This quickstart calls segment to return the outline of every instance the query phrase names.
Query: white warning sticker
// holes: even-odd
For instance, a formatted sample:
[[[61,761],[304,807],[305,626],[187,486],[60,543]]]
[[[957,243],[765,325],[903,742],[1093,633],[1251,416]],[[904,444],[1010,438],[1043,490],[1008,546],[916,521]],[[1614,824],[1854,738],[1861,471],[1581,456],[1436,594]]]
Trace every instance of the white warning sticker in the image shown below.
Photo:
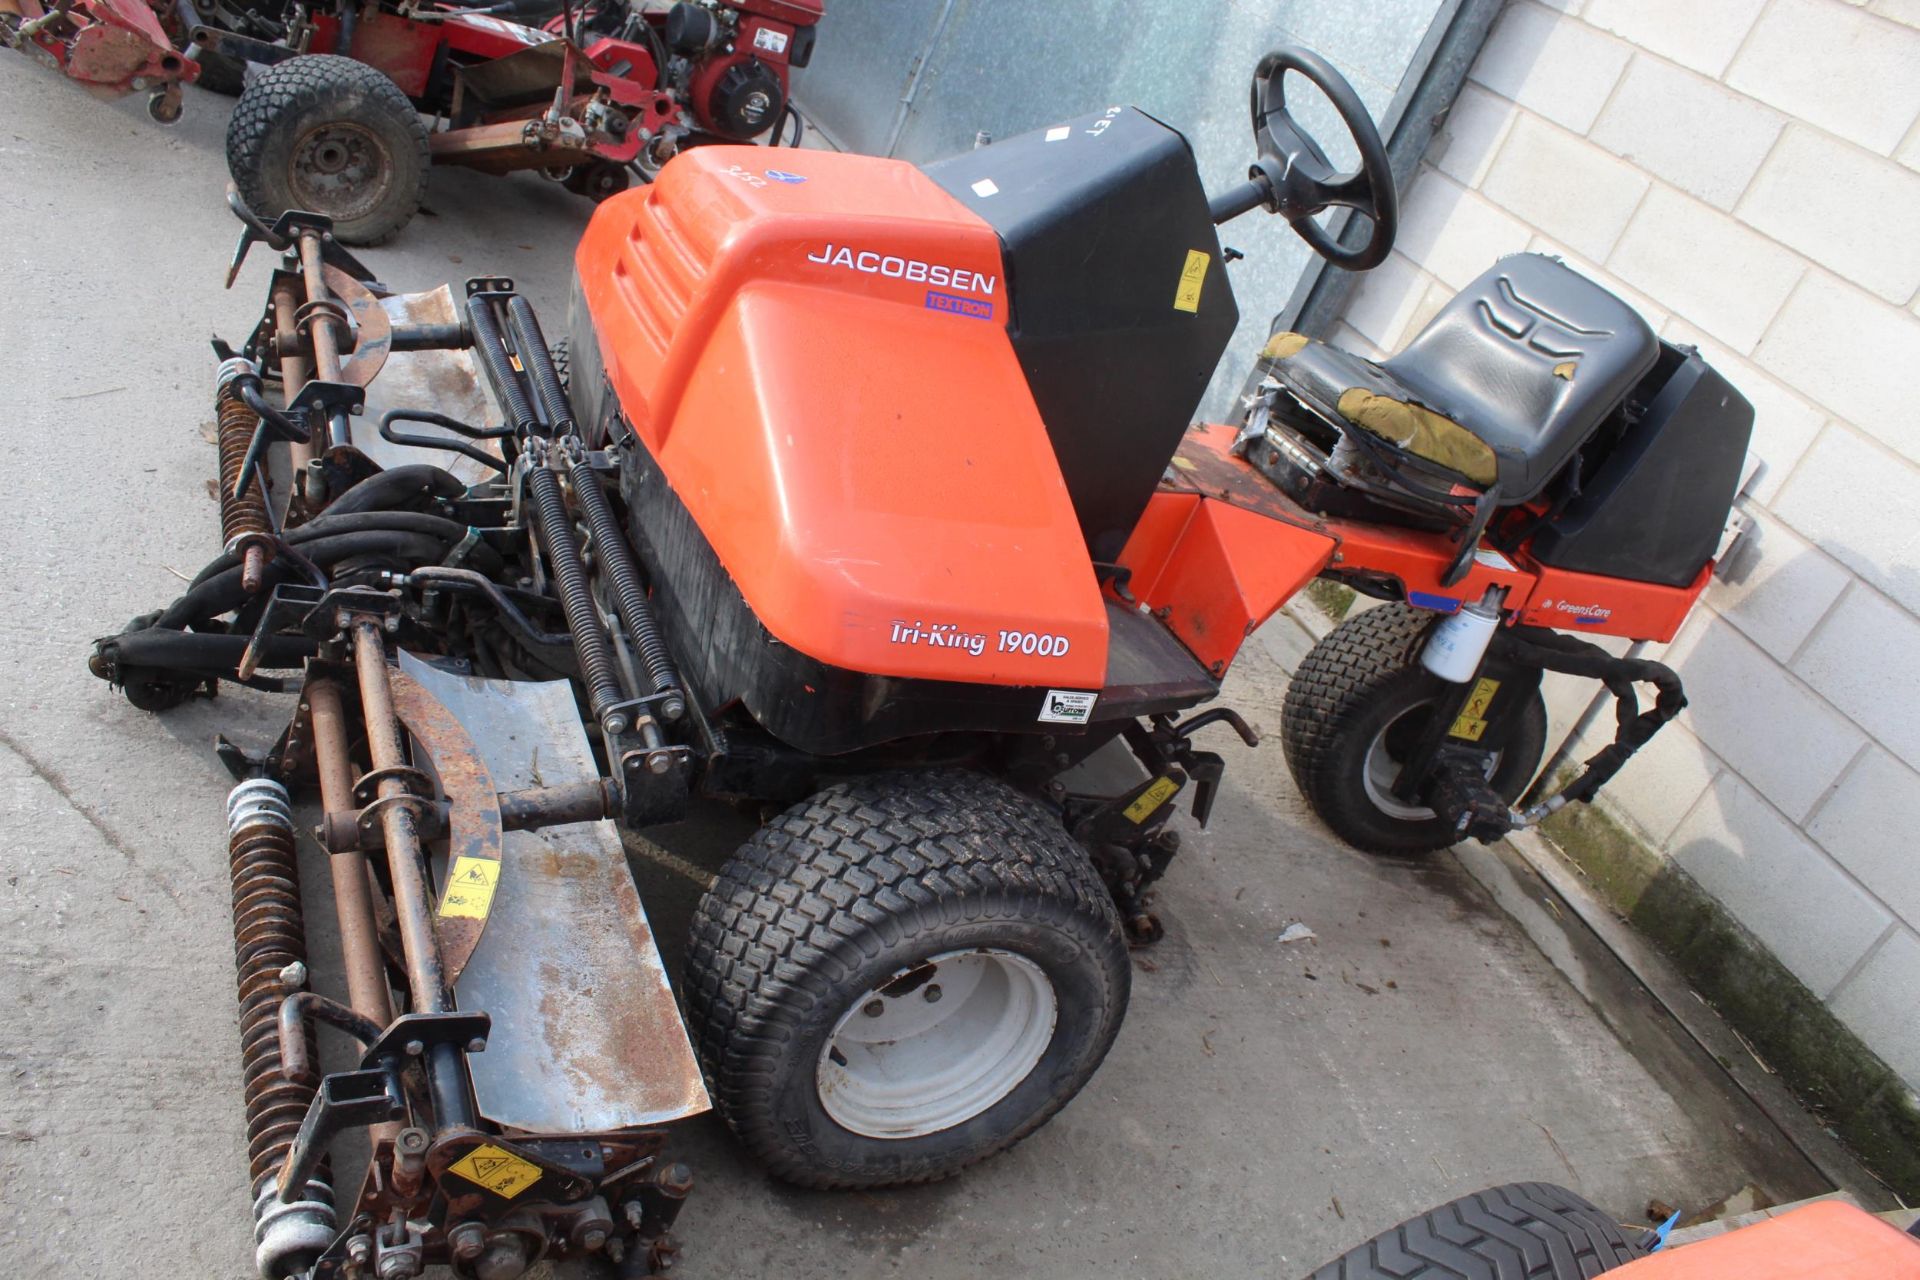
[[[972,184],[972,189],[977,196],[984,198],[992,196],[1000,192],[997,185],[991,178],[984,178]]]
[[[1084,725],[1088,723],[1098,697],[1097,693],[1049,689],[1046,693],[1038,718],[1040,722]]]
[[[754,47],[776,54],[785,53],[790,39],[787,34],[765,27],[756,30],[753,40]]]
[[[1069,139],[1071,132],[1071,127],[1062,125],[1048,129],[1045,135],[1045,141],[1050,143]]]
[[[1482,545],[1476,549],[1474,559],[1482,565],[1492,569],[1508,572],[1516,572],[1516,566],[1509,558],[1492,548]]]

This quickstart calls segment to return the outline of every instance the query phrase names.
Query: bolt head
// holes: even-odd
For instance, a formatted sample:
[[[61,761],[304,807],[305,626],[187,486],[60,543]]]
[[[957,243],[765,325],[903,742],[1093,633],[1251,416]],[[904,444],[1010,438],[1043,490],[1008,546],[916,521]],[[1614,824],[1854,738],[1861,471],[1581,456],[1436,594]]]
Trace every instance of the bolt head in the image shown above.
[[[867,1016],[876,1018],[882,1015],[886,1009],[883,999],[875,998],[867,1003],[863,1008],[863,1013]]]
[[[581,1238],[581,1247],[585,1250],[590,1252],[602,1250],[608,1241],[609,1235],[605,1228],[595,1227],[584,1232]]]
[[[479,1053],[485,1051],[487,1041],[484,1038],[476,1037],[469,1041],[466,1047],[468,1053]]]
[[[923,998],[928,1003],[936,1003],[940,1001],[943,995],[942,990],[938,984],[930,984],[923,989]]]
[[[345,1248],[348,1261],[355,1266],[363,1268],[372,1256],[372,1242],[365,1234],[352,1236],[347,1242]]]
[[[419,1057],[423,1055],[425,1047],[424,1042],[417,1040],[410,1040],[405,1043],[404,1050],[407,1056]]]
[[[469,1221],[457,1224],[448,1233],[447,1237],[450,1250],[457,1259],[470,1262],[486,1250],[487,1234],[482,1224]]]

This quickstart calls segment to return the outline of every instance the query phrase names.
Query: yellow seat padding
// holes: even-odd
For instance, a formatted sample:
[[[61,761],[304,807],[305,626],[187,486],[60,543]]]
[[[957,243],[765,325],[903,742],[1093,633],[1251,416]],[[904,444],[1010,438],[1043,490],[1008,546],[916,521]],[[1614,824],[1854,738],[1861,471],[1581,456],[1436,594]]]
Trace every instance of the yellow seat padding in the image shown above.
[[[1493,485],[1497,477],[1497,460],[1491,448],[1473,433],[1450,418],[1422,406],[1355,387],[1342,393],[1336,408],[1344,419],[1427,461],[1449,469],[1484,487]]]
[[[1293,355],[1305,347],[1310,340],[1305,335],[1288,331],[1283,331],[1272,335],[1260,354],[1262,359],[1283,359]]]

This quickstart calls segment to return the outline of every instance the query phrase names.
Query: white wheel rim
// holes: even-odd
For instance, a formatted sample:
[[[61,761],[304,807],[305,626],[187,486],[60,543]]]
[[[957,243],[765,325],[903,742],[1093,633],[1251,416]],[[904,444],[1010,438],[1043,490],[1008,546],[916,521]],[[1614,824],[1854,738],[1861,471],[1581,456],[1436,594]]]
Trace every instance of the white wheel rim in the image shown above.
[[[1403,769],[1403,762],[1392,755],[1387,743],[1388,736],[1406,717],[1432,709],[1432,702],[1423,702],[1408,708],[1381,728],[1369,745],[1362,769],[1363,788],[1369,801],[1384,815],[1397,820],[1416,822],[1432,820],[1437,816],[1430,807],[1409,803],[1394,796],[1393,789]],[[1496,751],[1488,755],[1487,774],[1489,780],[1497,770],[1503,753]]]
[[[894,974],[854,1002],[837,1023],[821,1053],[816,1072],[817,1093],[827,1114],[846,1130],[883,1140],[919,1137],[949,1129],[985,1113],[1009,1095],[1029,1075],[1050,1044],[1057,1020],[1057,1001],[1051,981],[1035,963],[1013,953],[992,949],[945,952]]]

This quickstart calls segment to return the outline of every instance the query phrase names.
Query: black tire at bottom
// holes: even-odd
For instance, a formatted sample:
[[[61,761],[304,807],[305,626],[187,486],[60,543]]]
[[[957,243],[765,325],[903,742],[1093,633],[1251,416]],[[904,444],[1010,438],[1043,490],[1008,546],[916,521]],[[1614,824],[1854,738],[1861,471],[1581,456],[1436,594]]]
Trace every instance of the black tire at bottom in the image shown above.
[[[935,1181],[1011,1146],[1044,1124],[1086,1083],[1109,1050],[1127,1006],[1131,967],[1116,911],[1093,864],[1045,806],[994,778],[943,770],[879,775],[836,784],[785,811],[745,842],[701,901],[693,921],[685,999],[687,1019],[720,1112],[740,1139],[778,1176],[800,1185],[823,1188],[887,1186]],[[817,1067],[840,1017],[889,977],[934,956],[976,947],[1012,953],[1044,972],[1056,1001],[1057,1021],[1037,1064],[1002,1099],[973,1118],[921,1137],[875,1139],[840,1126],[818,1096]]]
[[[1365,785],[1366,761],[1377,735],[1431,701],[1445,688],[1420,665],[1420,653],[1437,615],[1392,602],[1350,617],[1317,642],[1292,677],[1283,706],[1282,739],[1284,754],[1297,785],[1316,814],[1346,843],[1369,853],[1406,856],[1433,852],[1456,843],[1454,832],[1438,816],[1411,817],[1382,810]],[[1547,721],[1545,704],[1536,691],[1489,778],[1493,789],[1511,804],[1523,792],[1544,755]]]
[[[1515,1183],[1467,1195],[1399,1224],[1314,1271],[1308,1280],[1505,1280],[1585,1280],[1645,1256],[1609,1216],[1572,1191],[1547,1183]]]

